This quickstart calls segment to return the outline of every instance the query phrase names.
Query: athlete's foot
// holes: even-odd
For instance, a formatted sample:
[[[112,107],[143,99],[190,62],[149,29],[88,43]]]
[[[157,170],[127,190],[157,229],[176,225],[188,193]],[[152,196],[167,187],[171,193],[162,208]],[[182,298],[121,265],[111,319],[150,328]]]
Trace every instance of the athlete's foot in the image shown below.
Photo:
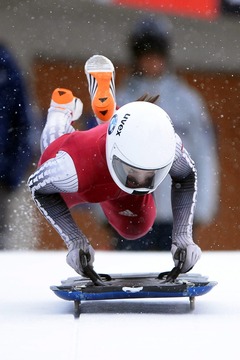
[[[115,85],[114,78],[115,76],[114,67],[111,61],[107,58],[101,55],[95,55],[88,59],[85,65],[85,73],[87,77],[92,108],[95,115],[100,121],[109,121],[112,117],[116,109],[115,90]]]
[[[79,99],[75,97],[74,96],[70,90],[62,88],[56,88],[53,92],[49,111],[62,111],[70,114],[71,120],[72,121],[79,119],[82,113],[83,105],[80,99]]]
[[[41,153],[48,147],[50,143],[63,135],[72,133],[76,129],[72,126],[72,122],[76,120],[81,116],[82,112],[83,105],[80,99],[75,97],[70,90],[62,88],[58,88],[53,91],[49,110],[48,111],[46,122],[42,133],[40,141]]]

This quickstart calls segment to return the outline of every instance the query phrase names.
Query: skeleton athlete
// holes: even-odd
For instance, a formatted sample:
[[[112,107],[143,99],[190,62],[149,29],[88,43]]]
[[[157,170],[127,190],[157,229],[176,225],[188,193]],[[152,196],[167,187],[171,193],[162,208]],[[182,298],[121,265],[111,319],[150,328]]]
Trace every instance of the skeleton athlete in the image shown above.
[[[171,120],[165,111],[153,103],[155,99],[146,96],[138,101],[129,103],[116,110],[114,79],[114,67],[110,60],[103,56],[95,55],[85,63],[85,71],[88,81],[93,110],[98,121],[99,125],[92,129],[84,131],[75,130],[72,123],[82,115],[82,102],[66,89],[54,89],[45,127],[41,139],[41,156],[38,169],[30,176],[28,183],[35,203],[42,214],[60,235],[68,248],[67,262],[78,274],[85,275],[79,254],[81,249],[85,255],[89,266],[93,269],[94,257],[94,250],[86,237],[78,227],[72,217],[70,210],[75,205],[86,203],[99,203],[111,226],[125,239],[132,240],[140,238],[150,230],[155,220],[156,210],[153,192],[168,174],[172,177],[172,199],[173,223],[171,252],[176,266],[179,262],[179,249],[185,250],[186,256],[181,272],[187,272],[195,265],[201,255],[201,249],[193,242],[192,229],[197,187],[197,177],[194,163],[184,147],[180,138],[174,131]]]

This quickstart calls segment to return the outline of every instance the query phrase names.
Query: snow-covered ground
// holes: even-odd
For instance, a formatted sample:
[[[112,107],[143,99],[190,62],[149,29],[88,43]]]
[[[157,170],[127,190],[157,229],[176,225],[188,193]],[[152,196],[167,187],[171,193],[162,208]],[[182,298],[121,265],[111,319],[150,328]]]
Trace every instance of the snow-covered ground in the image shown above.
[[[207,275],[212,280],[218,281],[218,285],[209,293],[196,299],[196,307],[193,312],[189,312],[189,303],[187,298],[175,299],[168,299],[109,301],[86,302],[82,304],[82,315],[76,320],[73,316],[73,303],[59,299],[49,288],[50,285],[59,285],[62,279],[76,275],[65,262],[65,252],[15,251],[1,251],[0,256],[0,360],[46,360],[51,359],[64,360],[95,359],[99,360],[143,359],[185,360],[189,358],[197,360],[210,359],[224,359],[239,360],[240,293],[239,279],[240,269],[240,252],[204,252],[202,258],[192,271]],[[171,269],[173,265],[170,253],[140,252],[100,252],[96,253],[95,270],[102,273],[131,272],[159,272]]]

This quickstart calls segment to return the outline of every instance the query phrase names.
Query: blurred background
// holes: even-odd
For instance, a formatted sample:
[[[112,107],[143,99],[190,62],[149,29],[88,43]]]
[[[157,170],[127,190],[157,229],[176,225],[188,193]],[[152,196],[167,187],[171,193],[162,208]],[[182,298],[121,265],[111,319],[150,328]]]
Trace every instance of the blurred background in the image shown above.
[[[32,157],[26,174],[21,183],[8,200],[10,219],[8,225],[8,248],[19,249],[59,249],[64,248],[63,242],[48,225],[36,210],[26,187],[26,179],[36,166],[40,154],[38,142],[44,123],[52,92],[55,87],[66,87],[71,89],[75,95],[81,98],[84,104],[84,115],[78,128],[86,128],[91,115],[90,101],[83,67],[86,60],[94,54],[103,54],[111,59],[116,69],[116,90],[130,71],[131,61],[128,42],[134,23],[144,16],[153,15],[157,19],[166,16],[172,22],[172,35],[171,60],[176,72],[192,87],[198,91],[204,99],[212,120],[217,142],[217,152],[219,160],[218,182],[215,187],[219,187],[217,209],[210,220],[198,225],[195,232],[195,239],[203,250],[240,250],[239,198],[238,189],[240,174],[240,25],[240,1],[236,0],[171,1],[159,0],[146,1],[82,0],[30,1],[0,0],[0,43],[6,45],[17,61],[27,85],[33,114],[31,129]],[[74,212],[74,216],[97,249],[114,249],[113,234],[98,212],[93,208],[85,206]]]

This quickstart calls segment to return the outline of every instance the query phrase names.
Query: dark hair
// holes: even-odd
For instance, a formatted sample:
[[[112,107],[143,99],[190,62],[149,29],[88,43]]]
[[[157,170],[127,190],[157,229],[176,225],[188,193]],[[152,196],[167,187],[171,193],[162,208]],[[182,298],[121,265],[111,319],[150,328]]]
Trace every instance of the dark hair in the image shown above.
[[[159,95],[152,96],[146,93],[147,94],[142,95],[141,97],[136,100],[139,101],[143,101],[151,103],[155,103],[158,99],[161,96]]]

